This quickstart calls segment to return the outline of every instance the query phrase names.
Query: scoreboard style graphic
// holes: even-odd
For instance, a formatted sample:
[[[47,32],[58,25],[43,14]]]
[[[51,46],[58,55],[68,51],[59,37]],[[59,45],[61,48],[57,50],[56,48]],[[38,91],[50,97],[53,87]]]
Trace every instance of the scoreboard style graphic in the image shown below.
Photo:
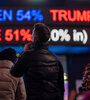
[[[89,29],[90,21],[90,9],[84,8],[70,8],[72,9],[66,8],[66,9],[61,7],[55,8],[48,8],[50,7],[44,8],[37,8],[31,7],[23,8],[25,7],[18,8],[12,7],[14,8],[6,7],[2,7],[4,8],[0,8],[0,45],[23,45],[26,43],[31,41],[31,37],[32,33],[33,25],[38,22],[44,23],[50,27],[51,31],[50,33],[51,33],[49,41],[50,46],[51,45],[65,45],[86,46],[90,46],[90,27]]]
[[[49,44],[52,45],[76,45],[81,46],[79,45],[83,46],[86,45],[84,46],[89,46],[90,44],[90,38],[89,40],[90,35],[89,33],[90,29],[88,28],[76,27],[72,28],[74,27],[61,26],[59,27],[50,27],[51,31],[50,39],[49,40]],[[31,41],[31,38],[33,26],[29,26],[30,25],[26,26],[6,26],[0,27],[0,45],[24,45],[26,43]]]

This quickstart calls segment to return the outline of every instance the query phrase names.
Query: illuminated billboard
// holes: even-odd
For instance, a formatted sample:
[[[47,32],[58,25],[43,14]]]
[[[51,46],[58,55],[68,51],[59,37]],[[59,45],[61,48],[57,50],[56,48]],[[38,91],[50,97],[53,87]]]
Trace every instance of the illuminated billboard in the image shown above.
[[[31,41],[31,37],[33,26],[35,23],[40,22],[44,23],[49,26],[51,31],[50,34],[49,45],[65,45],[82,46],[90,46],[90,31],[89,27],[90,21],[90,9],[84,8],[70,8],[72,9],[66,8],[66,9],[62,7],[52,8],[49,7],[45,8],[35,7],[30,7],[24,8],[26,7],[21,8],[11,7],[13,8],[7,7],[9,8],[4,7],[0,9],[0,45],[23,45],[26,43]]]
[[[59,26],[57,27],[50,27],[50,31],[51,29],[50,34],[49,45],[68,45],[83,46],[90,46],[90,33],[89,35],[90,30],[88,26],[87,28],[81,27],[73,27],[63,26]],[[32,27],[27,25],[28,26],[8,26],[0,27],[0,45],[24,45],[26,43],[31,41],[31,38],[33,26]]]
[[[5,25],[6,23],[6,25],[9,24],[9,25],[14,24],[25,24],[23,25],[27,24],[31,25],[37,22],[42,22],[48,24],[55,24],[53,25],[58,24],[66,24],[64,25],[68,24],[79,25],[81,24],[82,25],[89,25],[90,19],[90,9],[84,8],[66,8],[66,9],[61,7],[59,8],[60,7],[56,8],[52,8],[46,7],[48,8],[33,7],[29,7],[25,8],[25,7],[18,8],[14,7],[13,8],[7,7],[9,8],[4,7],[2,8],[0,8],[0,23]]]

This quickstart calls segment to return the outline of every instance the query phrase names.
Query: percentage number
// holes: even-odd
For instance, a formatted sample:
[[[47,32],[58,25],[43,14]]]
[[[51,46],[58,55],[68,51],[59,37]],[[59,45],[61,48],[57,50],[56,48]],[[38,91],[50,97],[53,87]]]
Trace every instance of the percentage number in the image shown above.
[[[19,41],[20,40],[20,36],[22,36],[22,41],[31,41],[31,36],[30,29],[24,30],[26,29],[22,29],[18,30],[20,29],[16,29],[14,32],[13,29],[6,29],[5,34],[5,40],[9,42],[13,40],[14,36],[15,37],[15,41]]]
[[[30,29],[27,29],[27,32],[25,29],[21,29],[20,32],[20,34],[23,38],[22,37],[22,41],[27,41],[25,40],[30,41],[31,41],[31,38]]]
[[[25,13],[23,9],[19,9],[18,11],[17,9],[16,16],[16,20],[19,21],[23,21],[25,18],[27,21],[31,21],[32,17],[34,22],[36,21],[40,21],[40,22],[44,20],[44,17],[41,13],[41,9],[37,10],[33,9],[34,10],[27,10]]]
[[[40,14],[41,12],[40,8],[37,12],[34,8],[31,13],[34,18],[33,21],[37,21],[37,20],[41,22],[41,20],[42,22],[44,18],[42,14]]]
[[[64,41],[69,42],[71,39],[71,37],[68,33],[68,29],[62,30],[64,29],[58,29],[60,30],[54,29],[51,31],[51,37],[52,41],[56,42],[60,40],[62,43]]]

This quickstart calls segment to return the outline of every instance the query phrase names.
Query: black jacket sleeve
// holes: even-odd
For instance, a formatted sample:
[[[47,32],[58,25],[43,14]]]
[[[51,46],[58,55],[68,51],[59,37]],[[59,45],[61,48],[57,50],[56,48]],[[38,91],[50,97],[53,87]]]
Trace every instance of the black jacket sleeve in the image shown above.
[[[27,68],[27,53],[23,53],[18,59],[12,68],[11,67],[10,73],[15,77],[21,77],[25,72]]]
[[[58,82],[60,94],[62,99],[61,100],[65,99],[64,98],[64,73],[62,65],[59,60],[58,64],[59,62],[58,66],[59,64],[59,77]]]

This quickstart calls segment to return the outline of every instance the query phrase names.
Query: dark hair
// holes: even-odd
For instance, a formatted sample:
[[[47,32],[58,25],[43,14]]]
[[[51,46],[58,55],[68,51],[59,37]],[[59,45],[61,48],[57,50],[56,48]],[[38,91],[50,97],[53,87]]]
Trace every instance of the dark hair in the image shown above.
[[[11,48],[6,48],[8,49],[4,49],[1,53],[0,51],[0,60],[9,60],[13,62],[15,61],[16,57],[16,51],[15,50]]]
[[[37,36],[39,42],[47,42],[49,40],[50,36],[50,29],[48,28],[49,27],[42,23],[38,23],[34,25],[34,29],[36,29],[34,31],[36,36]]]

